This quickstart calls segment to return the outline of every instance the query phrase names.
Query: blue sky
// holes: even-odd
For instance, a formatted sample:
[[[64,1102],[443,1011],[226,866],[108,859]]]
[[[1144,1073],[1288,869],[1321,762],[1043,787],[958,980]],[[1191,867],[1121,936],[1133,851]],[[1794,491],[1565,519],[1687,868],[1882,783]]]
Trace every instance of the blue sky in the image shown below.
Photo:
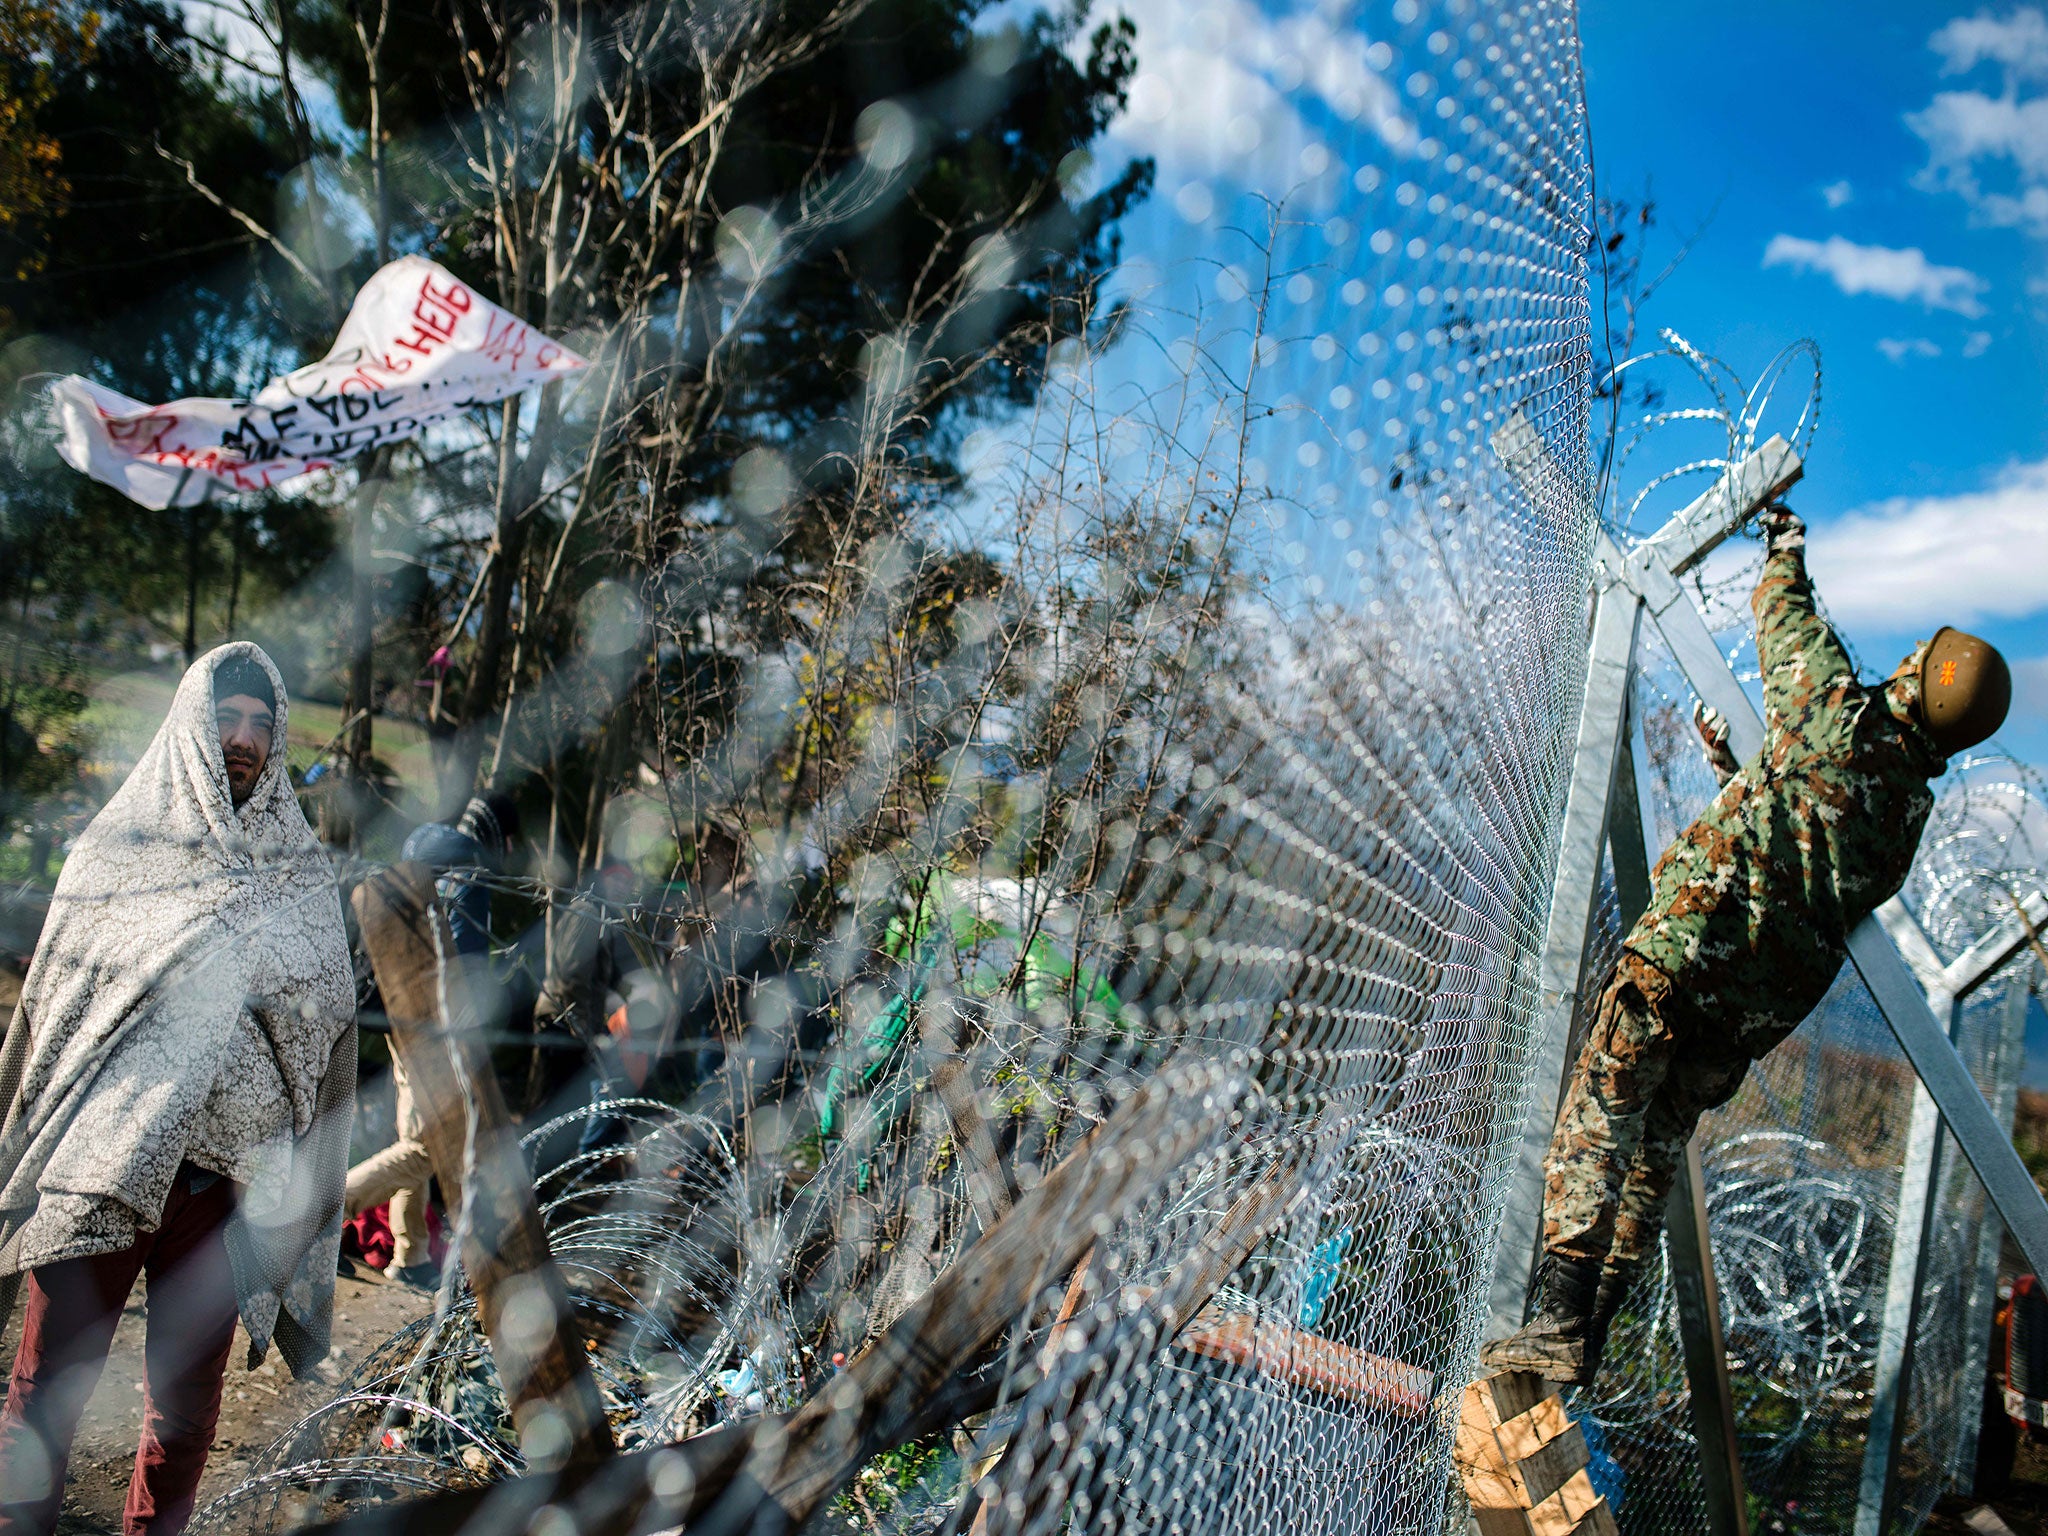
[[[1946,620],[1986,635],[2015,662],[2020,692],[2001,744],[2038,766],[2048,766],[2048,390],[2042,342],[2048,337],[2048,13],[2035,6],[1951,9],[1923,4],[1707,4],[1692,0],[1581,0],[1581,30],[1598,177],[1604,191],[1633,198],[1653,186],[1667,256],[1681,236],[1705,224],[1688,258],[1644,314],[1648,326],[1671,326],[1751,379],[1785,342],[1812,336],[1824,355],[1822,413],[1805,483],[1791,499],[1813,527],[1812,565],[1824,599],[1869,668],[1888,668],[1915,640]]]

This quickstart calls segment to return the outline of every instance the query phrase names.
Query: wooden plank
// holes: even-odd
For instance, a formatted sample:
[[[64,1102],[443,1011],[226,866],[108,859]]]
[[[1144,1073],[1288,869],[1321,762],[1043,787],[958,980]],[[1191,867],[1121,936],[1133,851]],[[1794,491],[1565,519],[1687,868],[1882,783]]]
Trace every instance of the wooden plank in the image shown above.
[[[1481,1536],[1531,1536],[1527,1511],[1519,1508],[1485,1508],[1473,1506],[1470,1512]]]
[[[1494,1425],[1500,1425],[1534,1409],[1545,1399],[1558,1399],[1558,1390],[1555,1384],[1532,1372],[1503,1371],[1481,1378],[1479,1383]]]
[[[1582,1467],[1548,1496],[1529,1511],[1527,1517],[1532,1536],[1572,1536],[1581,1522],[1601,1501],[1594,1489],[1587,1473]]]
[[[1566,1414],[1560,1398],[1553,1396],[1542,1399],[1532,1408],[1499,1425],[1495,1433],[1503,1453],[1508,1460],[1517,1461],[1527,1458],[1571,1428],[1573,1422]]]
[[[1525,1536],[1528,1528],[1521,1514],[1528,1507],[1522,1487],[1500,1445],[1490,1392],[1482,1382],[1470,1383],[1462,1395],[1452,1454],[1468,1503],[1476,1516],[1499,1511],[1515,1511],[1514,1522],[1496,1522],[1502,1530]],[[1483,1518],[1482,1530],[1490,1529]]]
[[[1525,1501],[1534,1510],[1568,1484],[1575,1474],[1583,1474],[1590,1461],[1590,1452],[1582,1430],[1573,1423],[1567,1431],[1529,1456],[1512,1462],[1515,1474],[1523,1485]]]
[[[1597,1498],[1593,1506],[1581,1519],[1572,1536],[1619,1536],[1618,1527],[1610,1507],[1602,1496]]]
[[[1469,1463],[1475,1468],[1506,1473],[1507,1465],[1494,1434],[1494,1424],[1484,1402],[1483,1389],[1477,1382],[1467,1386],[1462,1396],[1454,1452],[1461,1466]]]
[[[1468,1504],[1475,1515],[1483,1512],[1513,1512],[1519,1519],[1528,1513],[1519,1488],[1508,1473],[1494,1473],[1474,1468],[1460,1461],[1459,1470]],[[1518,1529],[1526,1531],[1526,1520],[1522,1519]]]
[[[466,1213],[460,1256],[523,1444],[542,1466],[579,1465],[611,1456],[615,1449],[561,1273],[552,1258],[523,1156],[485,1046],[473,1036],[474,1021],[455,956],[454,945],[434,898],[434,875],[423,863],[404,863],[379,872],[357,887],[352,902],[391,1024],[391,1044],[404,1062],[425,1127],[423,1139],[450,1206]]]

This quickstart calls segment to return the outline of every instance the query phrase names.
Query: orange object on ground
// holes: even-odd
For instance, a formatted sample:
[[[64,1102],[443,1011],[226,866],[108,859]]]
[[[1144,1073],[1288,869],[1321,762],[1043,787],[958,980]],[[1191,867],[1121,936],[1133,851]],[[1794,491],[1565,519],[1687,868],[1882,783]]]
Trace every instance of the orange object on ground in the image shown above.
[[[1197,1314],[1176,1341],[1179,1346],[1206,1357],[1249,1366],[1264,1376],[1358,1402],[1372,1402],[1418,1418],[1428,1411],[1434,1386],[1431,1373],[1418,1367],[1366,1352],[1285,1324],[1262,1321],[1247,1313],[1224,1314],[1211,1307]]]

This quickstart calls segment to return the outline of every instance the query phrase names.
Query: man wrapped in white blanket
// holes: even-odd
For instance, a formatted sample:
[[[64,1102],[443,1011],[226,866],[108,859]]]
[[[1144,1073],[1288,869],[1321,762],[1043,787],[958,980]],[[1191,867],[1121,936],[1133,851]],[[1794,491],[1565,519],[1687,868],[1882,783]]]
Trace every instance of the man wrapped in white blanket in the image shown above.
[[[0,1319],[24,1276],[28,1310],[0,1427],[0,1536],[51,1530],[60,1508],[68,1447],[134,1280],[149,1277],[144,1424],[124,1522],[127,1532],[174,1533],[188,1520],[212,1434],[236,1318],[248,1329],[253,1366],[274,1339],[294,1374],[305,1375],[326,1354],[354,1089],[354,983],[335,877],[298,804],[285,768],[288,700],[278,669],[257,646],[236,642],[201,657],[186,673],[157,737],[66,859],[0,1063]]]

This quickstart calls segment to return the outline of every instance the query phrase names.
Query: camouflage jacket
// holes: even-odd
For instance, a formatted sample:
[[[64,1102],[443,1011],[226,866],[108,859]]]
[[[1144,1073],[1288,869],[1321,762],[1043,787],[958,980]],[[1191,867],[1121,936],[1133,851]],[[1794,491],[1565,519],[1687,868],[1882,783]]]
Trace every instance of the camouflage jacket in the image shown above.
[[[1946,761],[1915,718],[1922,644],[1888,681],[1871,687],[1859,682],[1846,650],[1816,608],[1801,549],[1793,548],[1769,556],[1752,599],[1766,704],[1765,745],[1727,783],[1707,810],[1667,850],[1654,870],[1651,906],[1624,941],[1627,949],[1669,974],[1689,1011],[1745,1036],[1788,1032],[1819,1002],[1844,962],[1848,930],[1903,885],[1933,802],[1928,780],[1944,771]]]

